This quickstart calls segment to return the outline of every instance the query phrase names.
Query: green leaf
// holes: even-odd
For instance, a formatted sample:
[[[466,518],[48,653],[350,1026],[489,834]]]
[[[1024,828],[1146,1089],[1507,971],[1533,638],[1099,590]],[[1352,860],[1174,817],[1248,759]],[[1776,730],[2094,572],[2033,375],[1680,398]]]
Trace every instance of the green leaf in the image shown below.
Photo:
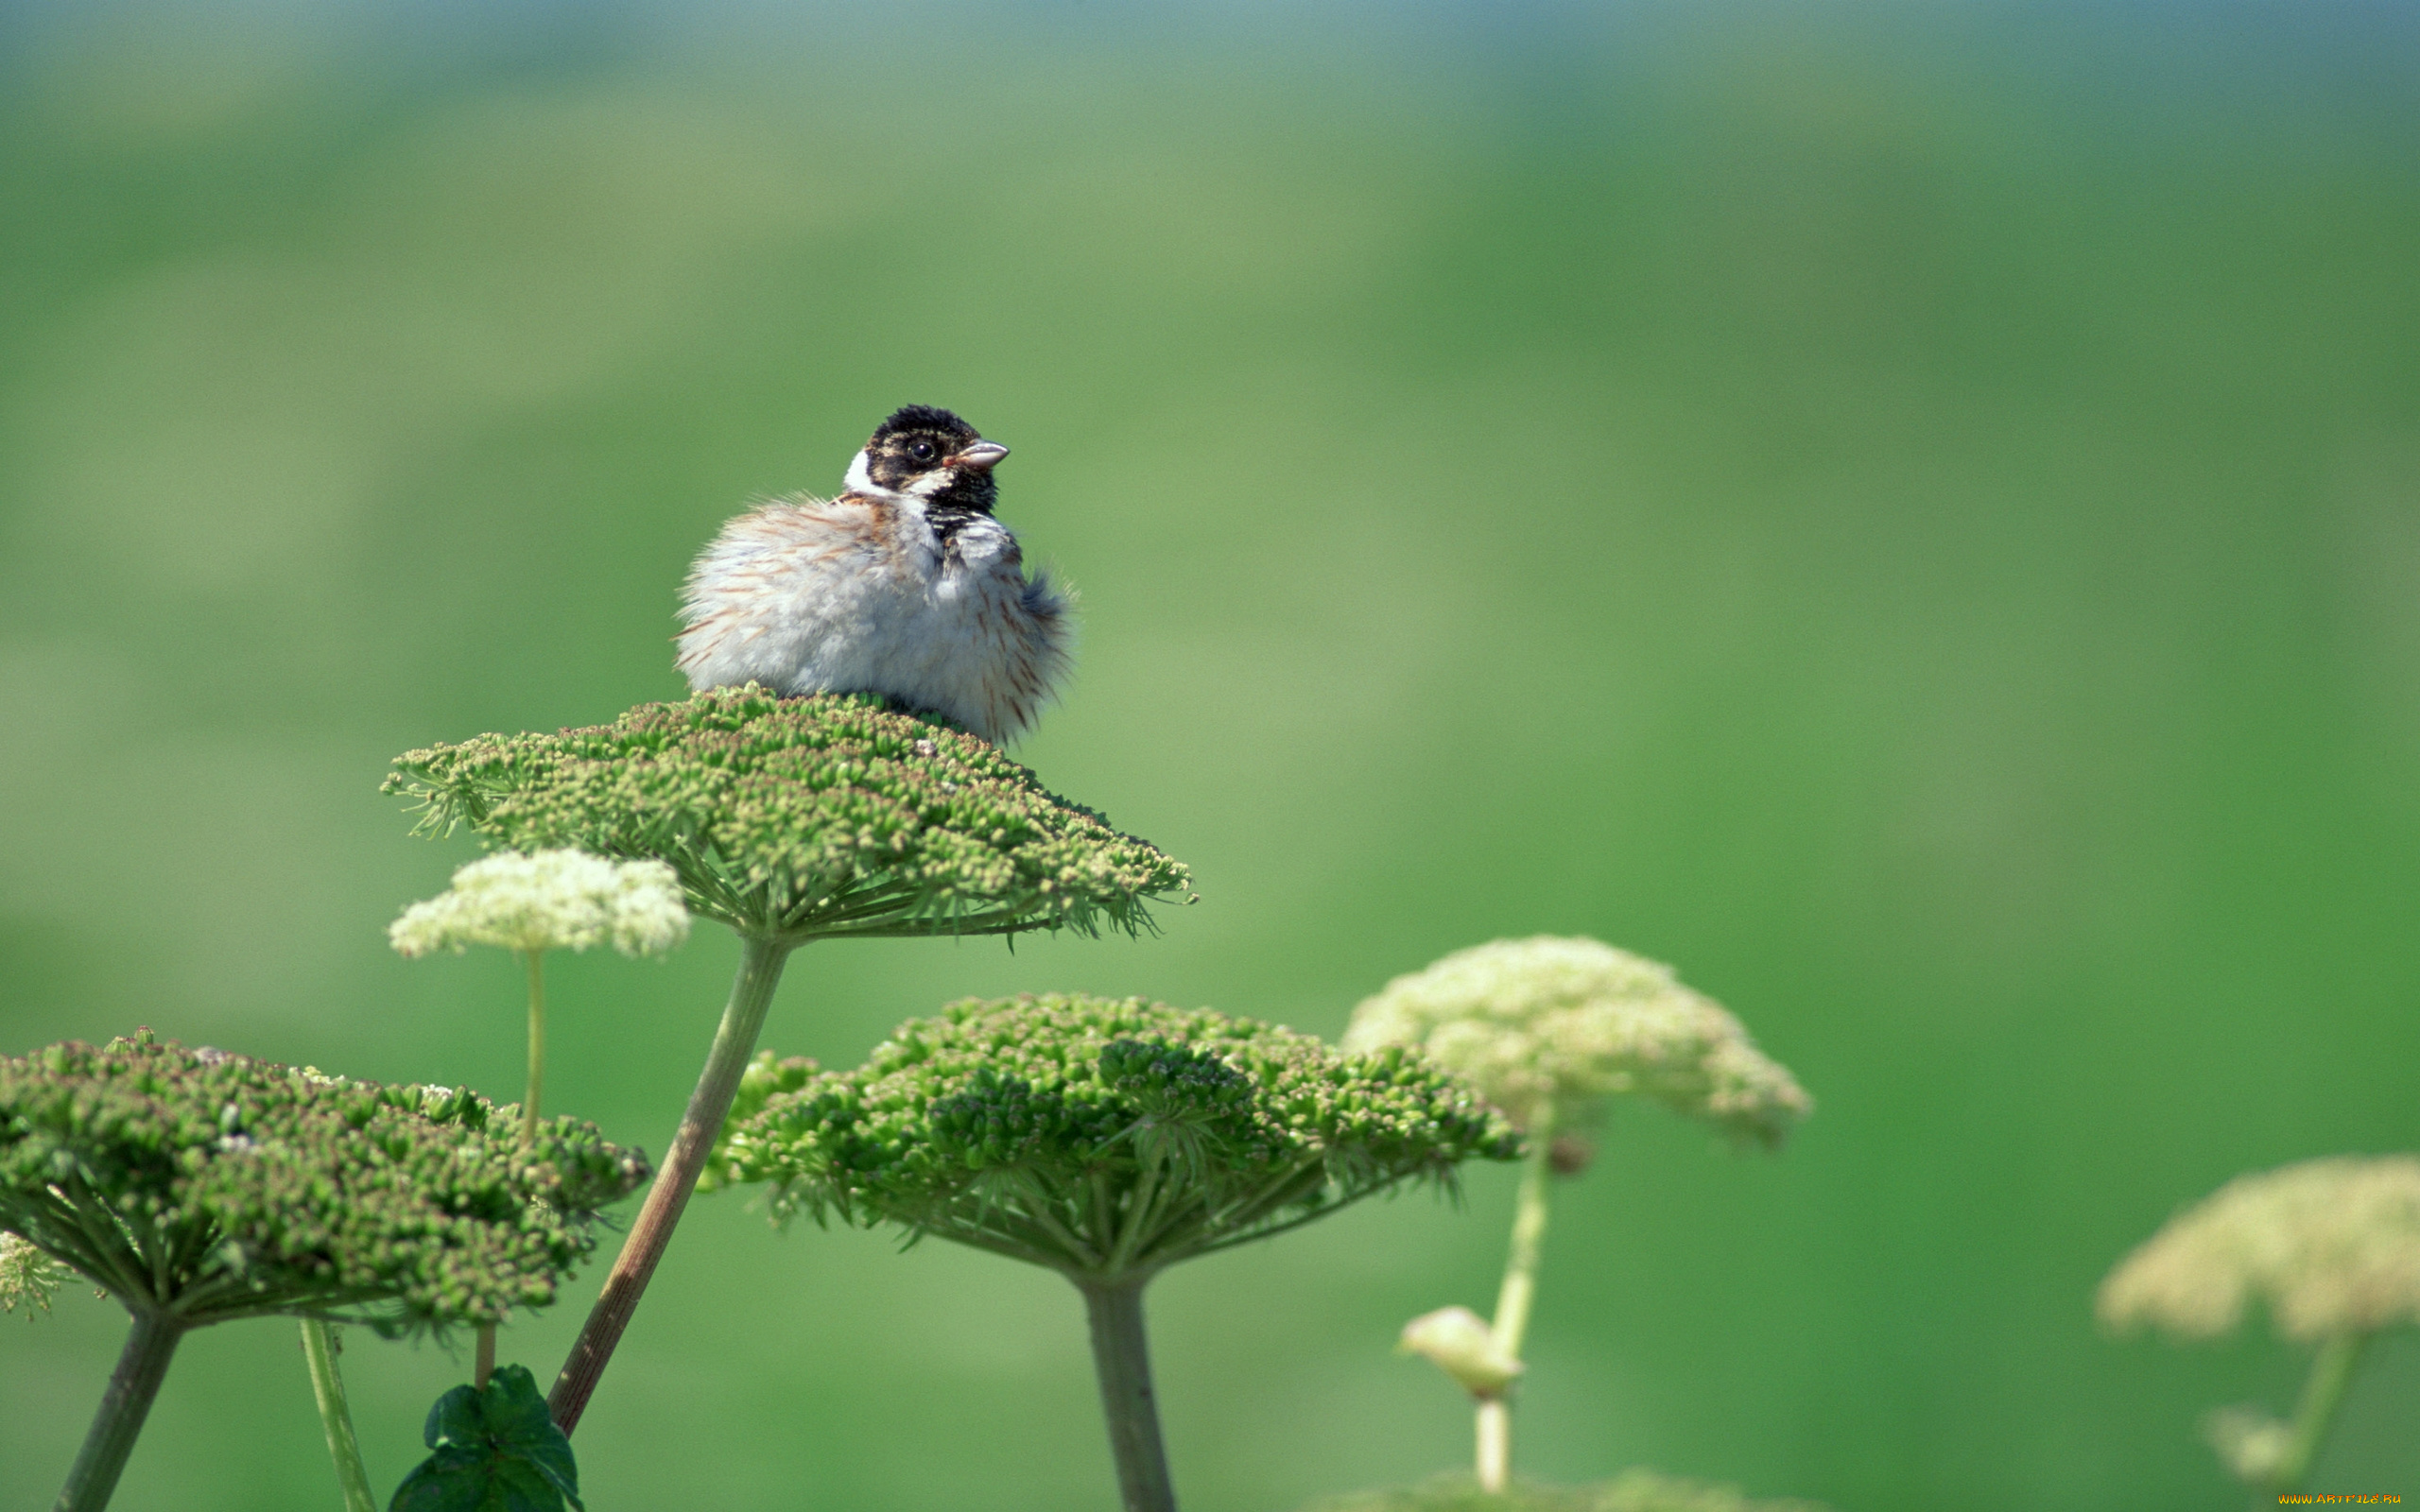
[[[484,1390],[464,1384],[448,1391],[434,1403],[424,1427],[424,1441],[433,1453],[405,1478],[390,1504],[390,1512],[562,1512],[564,1505],[585,1512],[579,1496],[576,1464],[566,1436],[554,1423],[530,1371],[517,1365],[498,1368]]]

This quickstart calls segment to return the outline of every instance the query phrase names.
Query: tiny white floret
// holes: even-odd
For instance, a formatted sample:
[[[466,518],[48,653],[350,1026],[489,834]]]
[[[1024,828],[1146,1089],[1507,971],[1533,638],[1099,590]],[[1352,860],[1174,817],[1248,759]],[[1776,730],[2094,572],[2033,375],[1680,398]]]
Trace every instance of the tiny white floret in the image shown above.
[[[37,1309],[47,1313],[53,1293],[68,1274],[65,1268],[30,1242],[14,1233],[0,1230],[0,1314],[16,1311],[23,1304],[29,1318]]]

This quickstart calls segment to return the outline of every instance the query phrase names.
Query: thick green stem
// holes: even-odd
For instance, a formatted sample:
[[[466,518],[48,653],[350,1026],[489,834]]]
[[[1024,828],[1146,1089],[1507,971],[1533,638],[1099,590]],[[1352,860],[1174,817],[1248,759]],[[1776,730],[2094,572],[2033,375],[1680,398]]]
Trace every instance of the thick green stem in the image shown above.
[[[2272,1489],[2281,1494],[2299,1490],[2325,1439],[2370,1335],[2364,1332],[2347,1331],[2324,1343],[2307,1380],[2291,1430],[2291,1438],[2275,1472]]]
[[[185,1330],[182,1324],[154,1313],[135,1312],[130,1332],[90,1429],[54,1508],[54,1512],[99,1512],[107,1506]]]
[[[671,1237],[722,1125],[761,1030],[793,941],[743,935],[741,964],[705,1065],[671,1144],[581,1332],[549,1394],[549,1406],[556,1422],[567,1435],[574,1431]]]
[[[475,1338],[473,1385],[483,1390],[492,1377],[495,1366],[498,1325],[494,1323],[485,1323],[478,1326]]]
[[[1086,1301],[1094,1359],[1112,1452],[1116,1467],[1124,1512],[1175,1512],[1175,1499],[1166,1459],[1151,1381],[1142,1301],[1142,1280],[1107,1283],[1077,1282]]]
[[[1549,1213],[1553,1109],[1549,1103],[1542,1108],[1525,1133],[1530,1147],[1524,1163],[1507,1263],[1491,1329],[1492,1337],[1504,1357],[1518,1361],[1534,1298],[1536,1269]],[[1479,1400],[1477,1410],[1477,1473],[1483,1490],[1500,1493],[1509,1480],[1511,1427],[1509,1404],[1500,1395]]]
[[[379,1512],[361,1457],[337,1362],[338,1347],[334,1325],[316,1319],[304,1319],[301,1326],[302,1345],[325,1436],[348,1512]]]
[[[522,1110],[521,1138],[524,1145],[533,1141],[539,1117],[544,1065],[544,994],[543,973],[544,952],[532,949],[522,953],[526,960],[528,982],[527,1086]]]

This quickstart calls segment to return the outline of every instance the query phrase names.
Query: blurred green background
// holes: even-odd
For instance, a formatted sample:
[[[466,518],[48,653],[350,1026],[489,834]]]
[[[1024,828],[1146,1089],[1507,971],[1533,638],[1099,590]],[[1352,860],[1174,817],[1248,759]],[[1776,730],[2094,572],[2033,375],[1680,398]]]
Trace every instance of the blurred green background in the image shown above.
[[[1331,1032],[1387,977],[1495,935],[1584,932],[1677,964],[1806,1080],[1819,1114],[1779,1160],[1736,1157],[1666,1117],[1626,1116],[1558,1209],[1519,1428],[1523,1468],[1570,1481],[1645,1463],[1861,1511],[2235,1506],[2193,1424],[2221,1402],[2290,1403],[2302,1363],[2264,1336],[2192,1350],[2096,1333],[2091,1288],[2126,1248],[2234,1172],[2319,1154],[2413,1148],[2420,810],[2420,25],[2408,6],[1730,4],[1150,7],[1097,0],[797,11],[715,6],[13,6],[0,33],[0,1052],[134,1027],[370,1076],[519,1088],[518,977],[501,953],[406,964],[381,929],[473,850],[417,840],[376,786],[390,753],[475,732],[587,723],[669,695],[673,594],[691,554],[751,496],[836,484],[867,430],[900,402],[948,404],[1011,446],[1002,513],[1084,596],[1080,675],[1020,757],[1195,867],[1202,900],[1150,940],[819,945],[793,962],[768,1042],[842,1063],[951,996],[1047,988],[1145,993]],[[593,1508],[1065,1509],[1114,1503],[1076,1297],[1053,1277],[942,1246],[767,1227],[728,1195],[696,1205],[577,1441]],[[1189,1509],[1258,1512],[1464,1462],[1466,1405],[1390,1341],[1412,1313],[1493,1297],[1512,1173],[1488,1169],[1459,1209],[1412,1196],[1168,1276],[1152,1296],[1165,1417]],[[253,1323],[189,1341],[116,1503],[126,1512],[331,1507],[337,1501],[291,1329]],[[736,951],[706,930],[668,965],[584,957],[557,967],[550,1101],[660,1153],[700,1058]],[[109,1370],[123,1315],[78,1292],[35,1326],[0,1326],[0,1503],[46,1504]],[[2397,1338],[2363,1374],[2316,1489],[2420,1492],[2420,1343]],[[391,1487],[468,1354],[360,1339],[346,1359],[374,1480]],[[561,1309],[510,1329],[504,1355],[552,1371],[602,1264]]]

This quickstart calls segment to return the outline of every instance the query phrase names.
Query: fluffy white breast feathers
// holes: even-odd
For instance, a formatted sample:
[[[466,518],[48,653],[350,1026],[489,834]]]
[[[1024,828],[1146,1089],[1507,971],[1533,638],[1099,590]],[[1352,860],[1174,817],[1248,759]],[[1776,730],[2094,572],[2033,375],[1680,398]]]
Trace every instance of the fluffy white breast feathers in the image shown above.
[[[756,681],[783,695],[866,691],[951,720],[997,744],[1028,730],[1068,667],[1069,603],[1043,576],[1026,576],[1016,538],[991,514],[997,491],[990,471],[1008,452],[947,411],[909,405],[884,422],[849,468],[847,491],[829,502],[804,495],[767,504],[731,521],[696,560],[685,585],[677,664],[694,690]]]

